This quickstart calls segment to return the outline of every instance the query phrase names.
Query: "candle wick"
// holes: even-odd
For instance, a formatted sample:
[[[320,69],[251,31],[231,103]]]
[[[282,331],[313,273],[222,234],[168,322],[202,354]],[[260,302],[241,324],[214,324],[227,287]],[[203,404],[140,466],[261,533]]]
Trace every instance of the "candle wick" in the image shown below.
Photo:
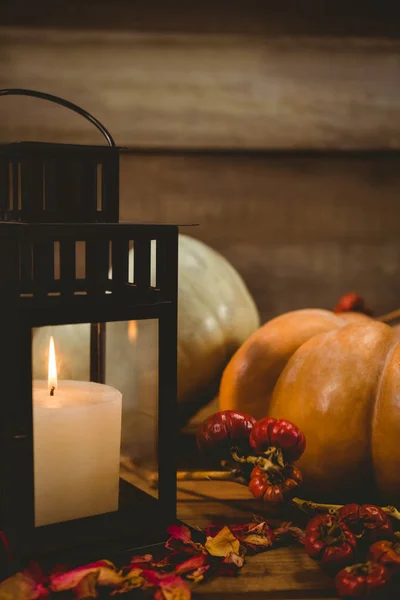
[[[55,388],[55,386],[51,386],[50,391],[50,396],[54,396]]]

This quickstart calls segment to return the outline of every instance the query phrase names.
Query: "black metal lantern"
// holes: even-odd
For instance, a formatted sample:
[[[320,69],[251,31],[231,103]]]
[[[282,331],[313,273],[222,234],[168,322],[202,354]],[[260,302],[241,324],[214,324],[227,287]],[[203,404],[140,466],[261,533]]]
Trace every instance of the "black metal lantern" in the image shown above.
[[[21,555],[29,556],[71,550],[96,548],[96,553],[155,543],[161,540],[167,525],[176,519],[176,473],[175,462],[177,375],[177,301],[178,225],[119,224],[119,151],[110,135],[98,121],[78,107],[57,97],[28,90],[0,90],[0,95],[20,94],[50,100],[78,112],[97,126],[109,142],[106,147],[40,143],[13,143],[0,146],[0,302],[3,319],[0,341],[0,453],[0,526]],[[158,324],[158,497],[154,498],[133,485],[121,467],[121,414],[123,420],[123,399],[119,390],[107,384],[107,332],[109,323],[125,323],[153,318]],[[88,381],[64,381],[60,372],[43,381],[33,379],[32,338],[36,328],[53,327],[56,348],[58,326],[87,323]],[[78,245],[82,254],[83,275],[77,273]],[[128,258],[133,245],[134,263]],[[50,346],[49,368],[54,357]],[[132,368],[128,359],[125,369]]]

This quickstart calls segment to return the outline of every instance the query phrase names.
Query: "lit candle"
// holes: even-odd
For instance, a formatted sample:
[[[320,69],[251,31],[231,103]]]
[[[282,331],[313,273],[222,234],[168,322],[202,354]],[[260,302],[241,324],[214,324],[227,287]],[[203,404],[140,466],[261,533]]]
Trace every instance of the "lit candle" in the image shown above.
[[[56,358],[53,339],[51,337],[49,352],[48,381],[33,380],[34,480],[35,486],[35,525],[39,526],[111,512],[118,510],[122,401],[122,394],[114,388],[101,384],[79,381],[57,380]]]

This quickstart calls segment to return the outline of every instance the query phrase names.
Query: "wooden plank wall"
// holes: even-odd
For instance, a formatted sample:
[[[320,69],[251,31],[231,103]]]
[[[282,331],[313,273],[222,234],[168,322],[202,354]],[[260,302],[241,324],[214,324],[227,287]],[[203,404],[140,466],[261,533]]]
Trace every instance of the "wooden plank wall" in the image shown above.
[[[59,94],[83,106],[107,124],[118,143],[129,148],[121,163],[121,215],[124,220],[200,223],[200,227],[189,231],[223,253],[239,270],[255,297],[264,320],[287,309],[309,306],[331,307],[340,294],[354,288],[365,295],[378,312],[390,310],[400,304],[399,257],[400,117],[400,7],[372,2],[321,2],[305,0],[300,11],[295,0],[184,3],[70,0],[51,4],[16,0],[4,3],[0,17],[0,87],[28,87]],[[0,108],[0,139],[5,141],[23,138],[100,143],[99,134],[75,115],[35,100],[2,98]]]

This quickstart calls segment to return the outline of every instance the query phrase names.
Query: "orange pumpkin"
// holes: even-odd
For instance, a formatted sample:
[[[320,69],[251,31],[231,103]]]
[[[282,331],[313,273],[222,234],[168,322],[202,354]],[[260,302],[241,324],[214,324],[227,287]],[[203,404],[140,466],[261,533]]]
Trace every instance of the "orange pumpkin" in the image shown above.
[[[308,447],[299,462],[304,478],[303,494],[311,499],[338,502],[379,499],[392,503],[400,503],[400,471],[398,464],[400,453],[400,345],[392,328],[365,315],[350,313],[336,315],[326,310],[306,309],[284,314],[270,321],[259,329],[240,347],[223,372],[219,395],[220,409],[237,409],[259,418],[267,415],[292,421],[305,432]]]

